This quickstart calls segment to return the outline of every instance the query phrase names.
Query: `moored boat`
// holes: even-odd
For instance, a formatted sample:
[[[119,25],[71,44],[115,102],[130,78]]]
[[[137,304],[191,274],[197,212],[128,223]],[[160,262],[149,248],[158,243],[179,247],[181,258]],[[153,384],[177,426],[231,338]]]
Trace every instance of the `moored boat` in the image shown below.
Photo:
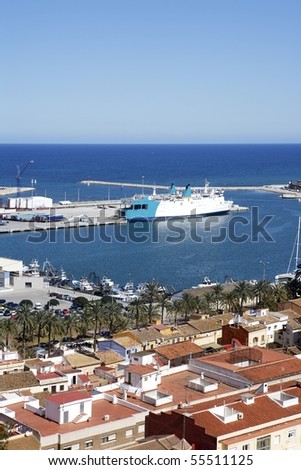
[[[129,208],[125,210],[126,221],[163,219],[167,218],[188,217],[196,217],[221,214],[225,214],[229,212],[233,204],[232,200],[225,200],[223,190],[209,189],[209,184],[207,180],[203,190],[193,190],[189,183],[183,191],[177,190],[174,184],[171,185],[168,193],[164,194],[157,194],[155,188],[152,195],[142,195],[134,196],[132,200]]]

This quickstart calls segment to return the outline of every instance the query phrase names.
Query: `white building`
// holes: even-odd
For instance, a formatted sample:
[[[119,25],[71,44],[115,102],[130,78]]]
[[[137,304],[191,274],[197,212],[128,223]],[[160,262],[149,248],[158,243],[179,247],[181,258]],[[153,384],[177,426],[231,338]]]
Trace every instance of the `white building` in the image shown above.
[[[39,196],[31,196],[33,197],[8,198],[7,203],[7,208],[10,209],[26,209],[35,210],[40,209],[51,208],[53,205],[53,200],[50,198]]]
[[[56,422],[60,424],[68,423],[76,421],[77,422],[88,421],[92,415],[92,398],[90,394],[78,391],[72,391],[70,392],[65,392],[56,394],[51,396],[46,399],[45,414],[45,418]]]

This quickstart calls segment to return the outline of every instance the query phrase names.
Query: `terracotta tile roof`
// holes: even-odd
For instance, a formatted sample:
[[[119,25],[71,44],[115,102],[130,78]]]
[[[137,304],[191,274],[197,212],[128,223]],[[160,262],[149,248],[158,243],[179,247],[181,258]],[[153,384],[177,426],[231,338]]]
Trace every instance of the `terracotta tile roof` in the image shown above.
[[[157,353],[162,356],[170,360],[175,359],[179,357],[187,356],[191,354],[201,353],[204,349],[202,348],[196,344],[190,341],[183,341],[185,342],[181,342],[171,345],[167,345],[158,347],[156,350]]]
[[[208,318],[210,319],[204,319],[190,320],[189,323],[192,327],[196,329],[199,333],[203,333],[207,332],[220,330],[222,327],[222,325],[212,318]],[[225,324],[227,324],[226,321]]]
[[[30,388],[39,385],[39,382],[31,371],[27,371],[25,372],[19,372],[2,375],[0,377],[0,392],[5,391],[14,390],[18,390],[24,388]]]
[[[137,338],[134,339],[130,336],[124,336],[122,337],[113,337],[113,341],[114,341],[118,344],[124,347],[125,349],[134,347],[141,344],[141,341]]]
[[[40,380],[57,379],[62,379],[62,375],[55,372],[51,372],[49,373],[37,373],[36,377],[40,382]]]
[[[232,422],[226,423],[212,414],[210,411],[194,412],[193,417],[198,425],[203,428],[208,435],[216,437],[242,431],[252,427],[261,427],[261,430],[272,421],[283,420],[291,418],[301,413],[301,389],[298,387],[294,387],[285,391],[289,394],[299,398],[299,404],[286,407],[280,406],[267,395],[262,395],[255,398],[255,402],[249,405],[245,404],[241,401],[233,402],[226,405],[232,407],[238,412],[243,413],[243,418]],[[207,402],[208,408],[212,406],[212,402]]]
[[[107,365],[111,364],[115,364],[124,361],[124,359],[120,354],[115,351],[109,350],[105,350],[103,351],[97,351],[95,354],[98,359],[99,359],[100,363],[103,363]]]
[[[181,338],[194,337],[199,333],[198,329],[194,328],[192,325],[188,324],[184,324],[184,325],[171,326],[171,327],[162,331],[161,331],[163,339],[174,338]]]
[[[70,364],[72,368],[78,368],[90,366],[95,366],[100,365],[100,360],[83,354],[77,353],[71,353],[73,354],[68,354],[64,356],[65,360]]]
[[[22,403],[15,404],[10,406],[10,409],[15,412],[15,419],[21,422],[30,428],[39,432],[42,437],[60,434],[63,435],[74,431],[81,432],[83,436],[88,435],[90,429],[105,423],[104,419],[104,415],[109,415],[109,422],[115,421],[121,419],[130,418],[134,415],[139,415],[140,411],[117,404],[111,403],[105,400],[96,400],[92,402],[92,416],[88,422],[84,422],[59,424],[44,418],[28,410],[25,410]]]
[[[135,337],[139,340],[139,342],[155,341],[158,339],[162,338],[162,335],[160,331],[155,327],[151,326],[152,327],[142,328],[137,330],[133,330],[133,333]]]
[[[137,365],[131,364],[125,369],[129,372],[140,375],[149,375],[157,372],[157,368],[156,370],[153,366],[148,365],[142,366],[144,365]]]
[[[85,374],[79,374],[78,377],[81,381],[82,383],[86,383],[90,382],[89,377]]]
[[[301,360],[294,357],[285,356],[288,358],[282,361],[278,361],[273,364],[269,364],[265,363],[241,369],[239,374],[247,378],[255,384],[274,380],[296,375],[301,374]]]
[[[63,404],[70,403],[81,400],[91,398],[91,395],[87,393],[78,391],[69,391],[67,392],[57,393],[50,396],[45,400],[48,401],[53,402],[59,405]]]

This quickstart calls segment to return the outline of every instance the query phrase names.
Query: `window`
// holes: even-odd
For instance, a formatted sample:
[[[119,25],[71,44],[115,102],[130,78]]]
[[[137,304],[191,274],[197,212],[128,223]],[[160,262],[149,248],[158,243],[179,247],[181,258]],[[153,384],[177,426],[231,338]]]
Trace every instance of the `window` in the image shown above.
[[[141,425],[139,425],[138,428],[138,433],[144,433],[145,429],[145,425],[143,424]]]
[[[288,433],[288,439],[291,439],[296,437],[296,431],[294,428],[293,430],[289,430]]]
[[[70,446],[66,447],[64,447],[63,450],[72,450],[72,447]]]
[[[130,437],[133,436],[133,429],[127,429],[125,433],[126,437]]]
[[[257,439],[257,447],[256,445],[257,450],[270,450],[271,446],[271,437],[269,436],[264,436],[264,437]]]
[[[87,441],[85,443],[85,448],[92,448],[93,446],[93,441],[91,440]]]
[[[63,391],[64,389],[64,385],[60,385],[60,391]]]
[[[249,450],[250,448],[250,444],[245,444],[242,446],[242,450]]]
[[[101,439],[101,444],[102,444],[114,441],[116,440],[116,433],[113,434],[105,436],[104,435]]]

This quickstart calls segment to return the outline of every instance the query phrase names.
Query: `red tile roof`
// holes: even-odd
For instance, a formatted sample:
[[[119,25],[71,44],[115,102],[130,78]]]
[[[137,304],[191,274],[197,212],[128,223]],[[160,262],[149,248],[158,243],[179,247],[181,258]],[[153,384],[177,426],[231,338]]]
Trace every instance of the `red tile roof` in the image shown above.
[[[149,375],[157,372],[157,368],[156,370],[153,366],[148,365],[142,366],[144,365],[137,365],[131,364],[125,369],[129,372],[140,375]]]
[[[179,357],[188,356],[191,354],[194,354],[203,352],[203,348],[192,342],[188,341],[183,341],[185,342],[180,342],[175,344],[169,345],[161,346],[156,349],[156,352],[161,356],[166,358],[170,360],[175,359]]]
[[[60,378],[61,379],[62,379],[62,375],[59,374],[54,372],[51,372],[47,373],[38,373],[36,374],[36,378],[39,380],[56,379]]]
[[[91,394],[85,393],[86,392],[74,391],[67,391],[69,392],[64,392],[55,394],[47,398],[47,401],[50,401],[55,403],[59,405],[63,404],[70,403],[81,400],[91,398]]]
[[[255,402],[249,405],[245,404],[241,401],[233,402],[226,405],[232,407],[238,412],[243,413],[243,418],[227,424],[215,416],[208,410],[192,414],[196,424],[205,429],[206,434],[216,437],[228,434],[234,432],[246,430],[253,427],[261,426],[262,428],[266,425],[270,425],[272,421],[285,420],[291,418],[301,413],[301,389],[299,387],[295,387],[285,390],[288,394],[299,397],[299,404],[286,407],[280,406],[267,395],[262,395],[255,398]],[[208,408],[213,405],[211,401],[207,403]]]

